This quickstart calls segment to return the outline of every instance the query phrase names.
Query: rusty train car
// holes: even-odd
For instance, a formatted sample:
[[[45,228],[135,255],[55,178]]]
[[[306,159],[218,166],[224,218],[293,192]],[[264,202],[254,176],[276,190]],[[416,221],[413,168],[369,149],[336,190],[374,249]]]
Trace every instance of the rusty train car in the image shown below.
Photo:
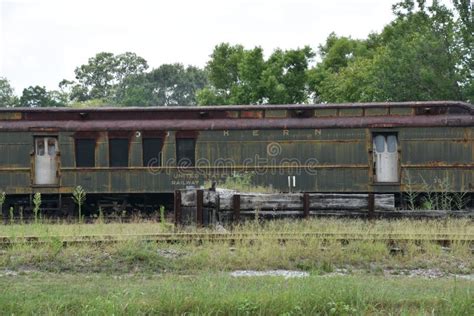
[[[228,176],[249,175],[253,185],[271,187],[276,191],[333,192],[337,193],[392,192],[400,196],[407,191],[442,190],[472,194],[474,190],[474,106],[468,103],[448,101],[410,102],[304,105],[120,108],[6,108],[0,109],[0,192],[7,192],[6,207],[31,209],[32,194],[39,192],[43,195],[43,210],[52,212],[69,213],[74,207],[70,198],[75,187],[81,185],[87,193],[89,212],[94,212],[97,207],[130,208],[145,210],[154,209],[165,200],[171,201],[174,190],[193,187],[199,188],[211,182],[222,183]]]

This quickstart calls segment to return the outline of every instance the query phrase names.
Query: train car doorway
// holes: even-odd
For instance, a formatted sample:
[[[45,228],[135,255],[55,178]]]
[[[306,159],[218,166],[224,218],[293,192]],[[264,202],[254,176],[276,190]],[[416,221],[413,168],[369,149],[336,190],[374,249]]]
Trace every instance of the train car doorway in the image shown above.
[[[58,183],[58,162],[57,158],[58,154],[58,142],[56,137],[35,137],[35,174],[34,183],[37,185],[54,185]]]
[[[397,135],[393,133],[381,133],[379,134],[374,134],[373,141],[374,164],[375,176],[375,182],[388,183],[399,182],[399,168],[398,145]]]

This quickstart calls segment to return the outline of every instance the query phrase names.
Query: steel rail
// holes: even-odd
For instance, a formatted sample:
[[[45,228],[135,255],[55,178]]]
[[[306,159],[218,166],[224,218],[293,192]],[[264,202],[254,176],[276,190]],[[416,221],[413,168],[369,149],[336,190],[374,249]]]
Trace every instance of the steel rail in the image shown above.
[[[474,234],[464,234],[420,233],[413,234],[399,233],[368,233],[364,232],[352,233],[312,232],[252,233],[240,233],[231,232],[227,233],[167,233],[145,234],[123,234],[79,235],[25,236],[0,236],[0,245],[8,245],[26,243],[38,244],[58,241],[64,244],[89,243],[89,244],[100,243],[114,243],[131,241],[148,242],[170,242],[174,243],[181,242],[253,242],[261,240],[273,240],[282,242],[291,241],[306,241],[311,240],[334,241],[348,242],[353,241],[368,241],[394,243],[399,242],[431,242],[443,244],[449,244],[455,242],[460,242],[474,244]]]

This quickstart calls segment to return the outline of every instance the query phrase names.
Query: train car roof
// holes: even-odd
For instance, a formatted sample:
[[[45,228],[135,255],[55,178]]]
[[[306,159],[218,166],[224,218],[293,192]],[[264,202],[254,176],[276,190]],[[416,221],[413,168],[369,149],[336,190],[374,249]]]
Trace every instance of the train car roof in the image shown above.
[[[417,108],[428,107],[454,107],[466,109],[474,113],[474,105],[466,102],[458,101],[412,101],[410,102],[379,102],[357,103],[332,103],[310,104],[291,104],[269,105],[224,105],[202,106],[156,106],[142,107],[105,105],[100,107],[36,107],[32,108],[22,107],[0,107],[0,112],[68,112],[96,112],[118,111],[122,112],[133,111],[145,111],[143,112],[156,111],[162,112],[171,111],[228,111],[245,110],[282,110],[315,109],[368,108],[403,107]]]
[[[242,129],[309,129],[336,128],[388,128],[397,127],[474,126],[474,105],[457,101],[427,101],[423,102],[350,103],[340,104],[286,105],[200,106],[186,107],[182,106],[140,107],[61,108],[0,108],[0,131],[54,132],[63,131],[106,131],[110,130],[125,131],[212,130]]]

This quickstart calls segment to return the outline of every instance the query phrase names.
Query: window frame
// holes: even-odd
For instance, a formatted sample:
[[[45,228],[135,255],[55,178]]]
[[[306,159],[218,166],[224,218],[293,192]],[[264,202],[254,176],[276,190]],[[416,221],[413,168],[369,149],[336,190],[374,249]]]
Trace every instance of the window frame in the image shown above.
[[[108,142],[108,164],[109,168],[129,168],[130,166],[130,138],[128,137],[123,137],[116,136],[112,137],[109,137]],[[112,158],[112,150],[113,142],[115,141],[126,141],[127,143],[127,148],[126,153],[127,157],[127,161],[126,165],[118,165],[112,164],[113,159]]]
[[[74,160],[75,158],[75,164],[76,168],[95,168],[97,163],[96,158],[97,143],[97,139],[93,137],[81,137],[79,138],[75,138],[74,144],[75,148],[75,155]],[[93,160],[93,165],[91,166],[79,166],[78,163],[78,142],[81,141],[91,141],[93,144],[93,156],[92,154]]]
[[[371,131],[371,149],[369,150],[371,166],[369,167],[371,171],[370,175],[372,179],[372,186],[389,186],[400,185],[401,181],[401,176],[402,170],[401,166],[402,156],[402,152],[400,144],[400,130],[384,129],[376,129]],[[375,156],[377,152],[375,146],[375,138],[379,135],[383,136],[384,140],[384,152],[390,153],[397,153],[397,165],[398,180],[394,182],[383,182],[377,181],[376,166],[375,167],[376,161]],[[388,152],[388,136],[395,136],[396,140],[396,150],[393,152]]]
[[[163,153],[164,139],[163,137],[143,136],[142,139],[142,166],[145,167],[149,167],[150,161],[152,159],[157,158],[158,160],[158,164],[152,167],[161,167],[163,164]],[[160,144],[159,143],[158,156],[156,157],[154,155],[148,159],[148,161],[146,161],[146,159],[145,154],[147,150],[145,149],[146,147],[145,142],[148,140],[155,140],[155,141],[159,140]]]

